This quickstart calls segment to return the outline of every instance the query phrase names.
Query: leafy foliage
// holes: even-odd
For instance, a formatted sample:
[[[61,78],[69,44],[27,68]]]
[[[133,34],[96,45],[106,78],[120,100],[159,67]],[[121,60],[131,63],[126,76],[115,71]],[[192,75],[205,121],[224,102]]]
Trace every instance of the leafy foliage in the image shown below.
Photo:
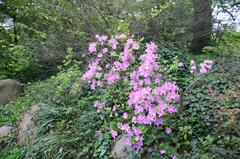
[[[217,42],[216,46],[208,46],[203,49],[203,52],[206,53],[210,53],[219,55],[225,57],[231,56],[235,56],[239,58],[239,50],[240,50],[239,46],[239,42],[240,32],[233,31],[231,30],[227,30],[226,32],[222,32],[223,35],[222,35],[221,39],[218,39],[218,44]]]

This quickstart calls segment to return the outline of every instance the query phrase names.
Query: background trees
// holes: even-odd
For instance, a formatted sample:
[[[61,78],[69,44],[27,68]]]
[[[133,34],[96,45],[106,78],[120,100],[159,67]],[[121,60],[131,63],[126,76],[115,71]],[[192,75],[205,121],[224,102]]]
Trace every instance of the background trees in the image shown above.
[[[215,24],[220,22],[215,20],[212,14],[213,9],[220,8],[219,13],[223,12],[229,14],[234,20],[233,7],[236,11],[239,7],[239,1],[211,0],[176,0],[151,0],[147,1],[139,0],[105,0],[101,1],[97,0],[74,0],[69,1],[65,0],[53,0],[49,1],[43,0],[2,0],[0,4],[0,19],[2,25],[0,26],[1,48],[1,57],[0,68],[2,77],[16,77],[20,79],[29,78],[38,77],[38,74],[44,75],[56,70],[56,66],[62,62],[67,53],[68,48],[72,48],[73,58],[85,62],[88,60],[87,56],[83,56],[86,45],[93,38],[96,33],[113,34],[123,32],[134,35],[138,37],[144,37],[144,41],[154,41],[171,44],[187,51],[191,48],[191,52],[201,53],[202,47],[213,44],[211,41],[221,37],[224,25],[219,25],[221,28],[215,29]],[[3,26],[9,25],[8,29]]]

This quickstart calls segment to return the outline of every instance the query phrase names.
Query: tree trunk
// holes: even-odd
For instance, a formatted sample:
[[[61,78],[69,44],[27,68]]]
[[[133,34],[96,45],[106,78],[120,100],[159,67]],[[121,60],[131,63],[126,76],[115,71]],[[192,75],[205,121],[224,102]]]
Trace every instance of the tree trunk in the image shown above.
[[[14,39],[14,43],[17,44],[18,43],[17,34],[16,21],[16,16],[14,16],[12,17],[13,21],[13,25]]]
[[[194,12],[193,15],[193,26],[192,31],[193,35],[192,44],[191,49],[192,47],[192,52],[197,53],[195,54],[201,53],[202,49],[206,46],[210,44],[211,40],[212,28],[213,24],[212,19],[212,0],[192,0]]]

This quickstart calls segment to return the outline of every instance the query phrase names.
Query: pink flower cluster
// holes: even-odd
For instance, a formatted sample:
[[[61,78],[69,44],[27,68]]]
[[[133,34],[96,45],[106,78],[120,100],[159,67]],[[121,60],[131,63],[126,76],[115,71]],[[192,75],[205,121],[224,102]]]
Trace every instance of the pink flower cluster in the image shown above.
[[[144,138],[143,137],[142,132],[139,128],[135,127],[132,128],[128,125],[130,124],[124,124],[120,123],[118,126],[118,128],[126,133],[127,133],[127,137],[125,139],[125,144],[128,146],[135,146],[133,147],[137,150],[140,150],[143,145]],[[132,143],[131,138],[135,140],[135,144]]]
[[[96,35],[95,37],[102,46],[106,41],[107,41],[108,37],[104,35]]]
[[[178,111],[177,110],[174,105],[169,103],[172,103],[179,100],[179,96],[177,92],[178,88],[175,83],[165,82],[159,86],[161,79],[161,75],[158,70],[159,67],[158,62],[158,58],[156,54],[157,47],[153,42],[147,45],[146,53],[140,56],[142,63],[137,69],[130,74],[130,84],[133,88],[132,92],[129,93],[129,97],[128,104],[129,105],[134,107],[134,111],[131,119],[131,123],[133,126],[138,124],[143,125],[154,125],[158,126],[164,124],[163,116],[168,113],[172,114]],[[134,140],[136,141],[135,148],[140,149],[142,145],[143,140],[138,141]],[[131,132],[131,128],[124,130],[128,133]],[[158,85],[154,87],[151,87],[152,82]],[[133,134],[134,138],[140,138]]]
[[[113,84],[119,80],[120,78],[120,73],[127,70],[131,64],[135,59],[135,57],[132,51],[140,49],[140,45],[132,39],[127,39],[126,44],[124,47],[123,53],[118,55],[120,57],[115,59],[115,62],[112,57],[110,63],[106,63],[104,59],[109,59],[109,56],[111,56],[111,51],[121,51],[119,52],[123,51],[117,48],[119,44],[123,44],[126,36],[125,34],[121,34],[115,38],[111,37],[113,38],[108,39],[108,37],[104,35],[96,35],[97,42],[92,43],[89,45],[89,49],[88,49],[90,53],[97,53],[96,57],[93,61],[89,66],[89,69],[83,74],[82,79],[88,81],[91,85],[92,90],[97,88],[95,87],[103,87],[105,81],[109,84]],[[106,70],[101,69],[106,67]],[[98,50],[96,49],[101,49],[97,52]],[[108,70],[108,72],[105,71]],[[104,74],[104,76],[101,75]]]
[[[157,49],[157,46],[153,43],[149,43],[151,44],[147,44],[146,54],[141,55],[140,58],[143,63],[139,68],[139,75],[145,77],[145,78],[152,77],[153,74],[155,70],[157,70],[159,67],[156,61],[158,60],[156,59],[158,59],[156,54],[155,53]]]
[[[116,50],[117,48],[118,43],[119,44],[117,40],[118,39],[113,38],[109,40],[108,43],[110,45],[111,45],[113,50]]]
[[[212,67],[213,61],[209,60],[205,60],[204,62],[200,64],[200,72],[203,73],[207,73]]]
[[[83,74],[82,79],[87,81],[91,84],[91,88],[101,87],[103,89],[108,88],[104,85],[111,85],[122,79],[127,80],[132,89],[128,96],[130,98],[126,102],[128,105],[134,108],[134,112],[123,112],[121,119],[123,123],[118,123],[118,129],[127,134],[126,141],[126,145],[132,146],[138,150],[143,146],[144,136],[139,126],[144,125],[148,125],[159,126],[164,124],[164,115],[171,115],[177,112],[177,108],[173,104],[179,100],[178,89],[175,83],[168,82],[164,82],[161,78],[159,67],[159,58],[156,53],[157,51],[157,45],[152,42],[148,44],[144,54],[142,54],[137,60],[134,53],[140,49],[140,45],[131,38],[127,39],[125,34],[121,34],[118,36],[113,37],[108,40],[107,36],[101,35],[96,35],[97,42],[89,45],[89,53],[97,53],[96,57],[90,65],[87,71]],[[104,102],[99,101],[95,101],[94,105],[99,113],[104,107]],[[113,138],[116,138],[118,134],[118,130],[109,129]],[[165,133],[170,133],[170,128],[168,128]],[[112,52],[116,54],[117,52],[117,56],[111,56]],[[130,72],[125,70],[134,70]],[[98,53],[97,47],[99,49]]]
[[[96,43],[92,43],[89,45],[89,49],[88,49],[90,53],[96,52],[97,50],[97,44]]]
[[[89,81],[90,84],[91,82],[91,88],[94,89],[95,89],[96,86],[102,87],[103,85],[104,84],[100,81],[97,81],[97,79],[100,75],[99,73],[102,69],[102,68],[99,64],[100,59],[96,59],[92,64],[89,64],[89,70],[84,73],[82,77],[83,80]]]
[[[204,60],[203,63],[202,63],[198,66],[200,66],[199,72],[203,74],[209,72],[211,70],[213,63],[213,61],[209,60]],[[191,60],[190,63],[191,66],[190,71],[192,73],[196,72],[197,67],[196,66],[195,61]]]

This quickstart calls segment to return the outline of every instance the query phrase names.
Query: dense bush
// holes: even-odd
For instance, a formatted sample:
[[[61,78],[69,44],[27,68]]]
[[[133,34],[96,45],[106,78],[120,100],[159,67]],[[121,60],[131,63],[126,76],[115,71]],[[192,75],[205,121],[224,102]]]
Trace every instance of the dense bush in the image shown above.
[[[159,62],[156,52],[158,47],[153,43],[147,44],[145,53],[141,53],[141,48],[139,44],[131,38],[127,39],[126,35],[120,34],[121,35],[109,39],[105,36],[96,35],[97,43],[90,44],[88,52],[93,53],[97,52],[96,57],[89,66],[89,70],[85,73],[84,73],[82,78],[90,83],[92,89],[102,92],[100,98],[94,102],[94,104],[98,112],[104,112],[109,114],[113,114],[114,117],[106,120],[110,123],[110,129],[112,137],[116,138],[120,132],[128,134],[125,140],[128,146],[133,146],[138,151],[142,150],[145,141],[144,136],[149,133],[151,133],[152,126],[164,125],[168,115],[172,116],[178,110],[173,104],[180,99],[177,93],[178,87],[173,83],[164,81],[161,77]],[[165,130],[168,135],[172,130],[166,122]],[[112,59],[109,62],[108,59]]]

